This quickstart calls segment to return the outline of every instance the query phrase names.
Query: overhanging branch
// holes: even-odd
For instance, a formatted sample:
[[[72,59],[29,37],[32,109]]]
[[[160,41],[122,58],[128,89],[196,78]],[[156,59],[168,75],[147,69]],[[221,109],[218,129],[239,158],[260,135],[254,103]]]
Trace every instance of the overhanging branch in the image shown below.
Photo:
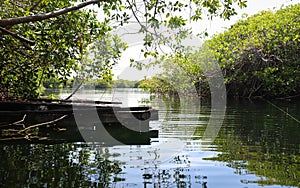
[[[18,39],[24,43],[28,43],[30,45],[34,45],[35,43],[35,41],[30,40],[25,38],[25,37],[19,35],[4,28],[0,26],[0,30],[4,33],[8,34],[12,36],[17,39]]]
[[[71,7],[69,7],[56,11],[43,14],[39,14],[31,16],[18,17],[14,18],[9,18],[1,19],[0,22],[0,26],[3,27],[11,26],[23,23],[27,23],[32,22],[45,20],[51,18],[57,17],[61,15],[65,14],[69,12],[78,10],[84,7],[89,5],[98,3],[105,0],[90,0]]]

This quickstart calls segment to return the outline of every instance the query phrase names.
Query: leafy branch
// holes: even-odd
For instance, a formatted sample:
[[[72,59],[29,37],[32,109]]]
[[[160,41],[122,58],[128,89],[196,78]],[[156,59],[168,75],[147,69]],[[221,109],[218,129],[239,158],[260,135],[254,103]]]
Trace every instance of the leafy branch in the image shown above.
[[[75,11],[92,4],[96,4],[101,2],[105,0],[90,0],[92,1],[87,1],[71,7],[69,7],[56,11],[43,14],[39,14],[31,16],[25,16],[21,17],[9,18],[1,19],[0,21],[0,25],[1,27],[5,27],[19,24],[24,23],[26,23],[38,21],[42,21],[47,19],[54,18],[72,11]]]
[[[4,33],[8,34],[21,41],[26,44],[33,45],[35,44],[35,41],[34,41],[27,39],[26,38],[15,33],[8,30],[7,29],[0,26],[0,30]]]

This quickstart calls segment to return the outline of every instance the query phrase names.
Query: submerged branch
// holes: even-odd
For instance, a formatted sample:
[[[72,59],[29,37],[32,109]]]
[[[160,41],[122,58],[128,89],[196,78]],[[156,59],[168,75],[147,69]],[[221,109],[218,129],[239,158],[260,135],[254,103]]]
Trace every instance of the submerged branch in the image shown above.
[[[22,119],[13,123],[12,123],[5,125],[1,125],[0,128],[8,127],[11,126],[16,125],[20,125],[24,126],[24,124],[23,124],[25,120],[26,116],[26,114],[25,114]]]
[[[288,112],[276,105],[268,100],[263,98],[263,100],[264,100],[268,103],[270,104],[277,109],[282,112],[286,115],[288,116],[295,121],[300,124],[300,120],[295,117]]]
[[[47,125],[55,123],[63,119],[69,115],[65,115],[61,116],[61,117],[54,120],[38,124],[32,125],[24,129],[19,131],[18,134],[22,134],[22,133],[27,131],[33,128],[37,128],[38,127]]]
[[[28,137],[27,135],[25,136],[12,137],[6,138],[1,138],[0,141],[5,141],[3,142],[8,141],[16,141],[20,140],[21,141],[25,139],[27,140],[34,139],[41,139],[41,137],[35,136]],[[46,139],[45,136],[44,139]]]

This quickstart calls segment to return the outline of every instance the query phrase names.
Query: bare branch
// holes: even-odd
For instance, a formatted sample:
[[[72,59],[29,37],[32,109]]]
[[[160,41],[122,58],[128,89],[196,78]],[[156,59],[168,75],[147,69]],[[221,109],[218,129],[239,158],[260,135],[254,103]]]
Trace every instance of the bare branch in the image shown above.
[[[145,29],[145,27],[140,21],[138,17],[134,11],[133,9],[133,5],[131,4],[129,0],[126,0],[129,5],[134,17],[140,26],[144,29]]]
[[[66,98],[63,100],[69,100],[81,87],[85,80],[82,80],[80,83],[70,95]]]
[[[26,128],[19,131],[18,130],[18,134],[20,134],[29,130],[30,129],[38,127],[47,125],[56,123],[57,122],[63,119],[69,115],[64,115],[54,120],[38,124],[32,125]]]
[[[105,0],[91,0],[79,4],[75,6],[69,7],[56,11],[43,14],[41,14],[30,16],[19,17],[15,18],[11,18],[1,19],[0,22],[0,26],[3,27],[15,25],[23,23],[27,23],[32,22],[45,20],[51,18],[57,17],[61,15],[65,14],[69,12],[78,10],[89,5],[98,3]]]
[[[157,14],[157,10],[158,2],[160,0],[156,0],[155,5],[154,13],[153,17],[155,18],[156,14]]]
[[[24,140],[25,139],[29,140],[29,139],[28,135],[24,136],[26,137],[22,136],[16,137],[5,138],[1,138],[0,141],[11,141]],[[36,136],[31,136],[30,138],[32,139],[36,139],[41,138]]]
[[[25,120],[26,116],[26,114],[25,114],[22,119],[13,123],[12,123],[5,125],[1,125],[0,127],[1,129],[5,127],[8,127],[18,125],[16,126],[20,125],[24,126],[24,124],[23,124]]]
[[[35,43],[36,42],[28,39],[26,39],[26,38],[19,35],[4,28],[0,26],[0,30],[4,33],[8,34],[12,36],[17,39],[18,39],[24,43],[29,43],[27,44],[34,45]]]

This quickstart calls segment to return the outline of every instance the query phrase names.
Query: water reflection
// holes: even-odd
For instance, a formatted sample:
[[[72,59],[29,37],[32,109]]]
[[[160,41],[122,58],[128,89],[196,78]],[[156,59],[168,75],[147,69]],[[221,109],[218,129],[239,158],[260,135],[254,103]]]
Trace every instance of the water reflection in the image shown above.
[[[227,113],[224,125],[220,132],[218,137],[214,142],[217,148],[221,153],[215,157],[206,159],[227,162],[227,166],[235,169],[235,173],[240,175],[253,174],[260,176],[256,181],[245,179],[241,182],[247,184],[252,183],[256,183],[260,185],[276,185],[299,186],[300,172],[300,154],[299,150],[300,142],[300,125],[288,116],[264,101],[257,101],[253,102],[245,101],[235,101],[228,104]],[[286,102],[281,102],[277,101],[277,105],[284,109],[295,117],[299,119],[299,105]],[[201,134],[202,130],[198,128],[195,134]]]
[[[159,138],[151,138],[149,145],[123,145],[107,146],[97,143],[64,143],[52,145],[38,144],[22,144],[0,145],[0,187],[138,187],[244,187],[255,187],[269,185],[273,187],[299,187],[300,171],[300,125],[288,116],[264,101],[228,101],[227,112],[224,123],[213,145],[208,145],[202,140],[210,115],[210,106],[208,102],[202,102],[201,106],[194,106],[187,100],[171,98],[153,100],[152,106],[159,108],[160,121],[150,123],[151,130],[159,130]],[[276,104],[295,117],[300,119],[299,108],[300,103],[276,102]]]
[[[107,187],[114,182],[121,181],[123,180],[117,176],[121,173],[120,163],[118,161],[108,160],[111,155],[107,150],[99,148],[95,149],[89,147],[88,145],[76,144],[46,145],[34,144],[36,145],[19,145],[1,146],[1,184],[0,182],[1,187],[81,187],[96,186]]]

